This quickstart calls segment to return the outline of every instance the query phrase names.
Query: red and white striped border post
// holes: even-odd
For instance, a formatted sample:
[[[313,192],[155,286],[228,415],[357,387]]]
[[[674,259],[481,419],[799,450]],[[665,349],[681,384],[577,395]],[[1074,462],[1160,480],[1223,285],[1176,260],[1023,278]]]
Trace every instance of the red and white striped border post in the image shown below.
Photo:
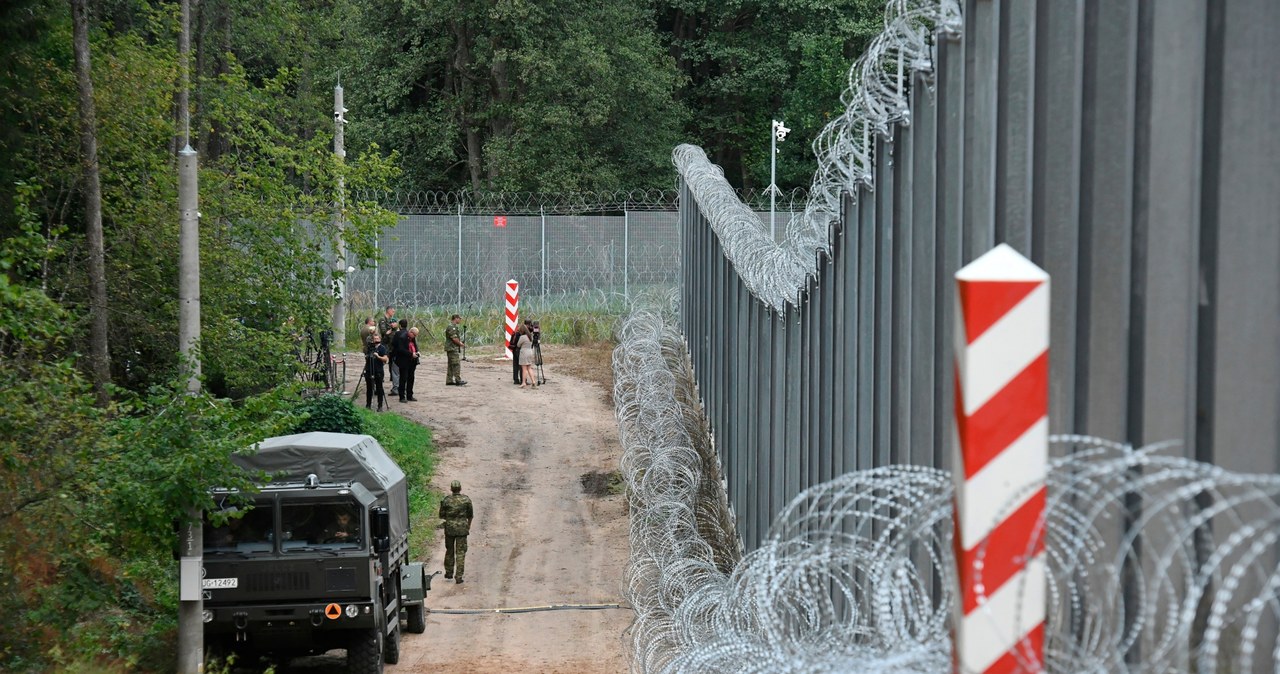
[[[1046,498],[1045,479],[1048,457],[1048,419],[1049,275],[1006,244],[1001,244],[955,274],[957,298],[955,346],[955,446],[956,542],[960,599],[954,638],[956,671],[995,674],[1042,671],[1046,589],[1043,520]]]
[[[504,359],[512,359],[511,340],[518,325],[519,285],[516,280],[512,279],[506,283],[505,300],[505,327],[506,345]]]

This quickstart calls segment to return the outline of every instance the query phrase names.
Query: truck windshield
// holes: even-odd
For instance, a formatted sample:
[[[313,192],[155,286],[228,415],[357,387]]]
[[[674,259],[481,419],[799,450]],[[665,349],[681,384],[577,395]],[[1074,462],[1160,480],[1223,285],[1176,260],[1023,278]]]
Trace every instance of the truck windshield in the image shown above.
[[[203,529],[204,551],[213,553],[224,552],[252,553],[257,552],[271,552],[273,548],[273,505],[268,501],[253,504],[243,515],[227,519],[222,525],[215,526],[206,518]]]
[[[363,533],[361,511],[354,503],[347,501],[309,501],[305,502],[282,503],[282,524],[284,532],[283,551],[303,551],[316,548],[335,549],[357,549],[363,546]]]

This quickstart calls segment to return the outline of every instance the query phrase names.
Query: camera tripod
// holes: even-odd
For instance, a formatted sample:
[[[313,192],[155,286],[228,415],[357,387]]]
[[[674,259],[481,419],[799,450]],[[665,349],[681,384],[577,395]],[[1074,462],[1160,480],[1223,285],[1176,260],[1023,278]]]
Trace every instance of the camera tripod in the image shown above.
[[[546,383],[545,373],[543,367],[543,360],[540,343],[534,345],[534,363],[536,371],[536,378],[537,384],[541,385]]]

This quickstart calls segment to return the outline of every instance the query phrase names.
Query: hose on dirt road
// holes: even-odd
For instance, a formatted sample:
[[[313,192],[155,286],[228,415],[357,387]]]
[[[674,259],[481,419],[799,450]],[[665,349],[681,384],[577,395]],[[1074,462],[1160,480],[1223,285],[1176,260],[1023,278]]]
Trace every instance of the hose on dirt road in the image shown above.
[[[473,609],[427,609],[428,614],[509,614],[567,610],[604,610],[611,609],[632,610],[632,607],[616,603],[606,603],[604,604],[558,604],[522,607],[508,607]]]

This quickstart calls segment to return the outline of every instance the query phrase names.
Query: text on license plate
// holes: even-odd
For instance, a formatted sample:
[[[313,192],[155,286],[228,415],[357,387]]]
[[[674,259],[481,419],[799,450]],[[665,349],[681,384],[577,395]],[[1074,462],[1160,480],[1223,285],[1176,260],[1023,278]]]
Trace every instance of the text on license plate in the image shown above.
[[[238,578],[233,577],[231,578],[207,578],[203,579],[203,589],[226,589],[238,587]]]

